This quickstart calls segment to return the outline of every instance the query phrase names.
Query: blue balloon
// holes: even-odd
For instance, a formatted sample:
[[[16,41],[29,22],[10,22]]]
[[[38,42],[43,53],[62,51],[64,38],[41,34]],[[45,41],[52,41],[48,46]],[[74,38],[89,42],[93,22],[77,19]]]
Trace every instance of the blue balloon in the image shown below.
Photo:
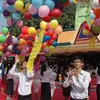
[[[14,12],[12,15],[13,20],[16,21],[17,21],[21,19],[21,16],[19,12]]]
[[[9,12],[14,12],[15,8],[14,6],[9,5],[8,4],[7,9]]]
[[[52,45],[55,47],[58,45],[57,41],[54,41]]]
[[[18,54],[22,53],[18,50],[16,50],[16,54],[20,55]]]
[[[43,2],[43,0],[32,0],[32,5],[36,8],[40,8],[42,6]]]
[[[4,12],[4,10],[1,6],[0,9],[0,14]]]
[[[55,5],[54,1],[50,0],[46,0],[44,4],[48,6],[50,9],[51,11],[55,6]]]
[[[33,15],[33,18],[38,19],[39,17],[38,13],[37,13]]]
[[[96,16],[92,13],[91,15],[91,19],[94,19],[95,17]]]
[[[56,3],[58,3],[60,1],[58,0],[52,0]]]
[[[43,42],[45,42],[49,40],[50,40],[50,36],[44,36]]]

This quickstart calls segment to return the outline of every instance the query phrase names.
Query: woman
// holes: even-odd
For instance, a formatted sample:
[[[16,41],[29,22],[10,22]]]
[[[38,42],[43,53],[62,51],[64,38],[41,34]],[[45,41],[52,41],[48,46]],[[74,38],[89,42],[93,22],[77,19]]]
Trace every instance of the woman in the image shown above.
[[[50,80],[51,82],[50,78],[52,74],[50,69],[49,68],[48,63],[47,65],[47,61],[41,63],[41,67],[40,78],[42,83],[41,84],[41,99],[39,100],[51,100],[51,93]]]
[[[97,100],[100,100],[100,63],[97,67],[97,86],[96,90],[97,96]]]

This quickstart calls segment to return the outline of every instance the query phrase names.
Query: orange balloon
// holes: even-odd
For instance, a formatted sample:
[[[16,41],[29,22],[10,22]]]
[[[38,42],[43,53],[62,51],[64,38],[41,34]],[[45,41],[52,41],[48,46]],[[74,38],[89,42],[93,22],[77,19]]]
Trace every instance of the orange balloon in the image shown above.
[[[0,51],[3,51],[3,46],[0,46]]]
[[[27,41],[25,40],[23,40],[22,45],[27,45]]]
[[[99,8],[95,10],[94,13],[96,17],[97,18],[95,19],[100,18],[100,8]]]
[[[17,46],[18,50],[22,50],[23,49],[22,46],[18,46],[18,48]]]

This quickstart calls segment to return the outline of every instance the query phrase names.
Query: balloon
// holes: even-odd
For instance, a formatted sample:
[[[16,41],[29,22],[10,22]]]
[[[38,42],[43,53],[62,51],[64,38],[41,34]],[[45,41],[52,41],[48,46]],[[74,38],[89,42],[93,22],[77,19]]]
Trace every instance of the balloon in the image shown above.
[[[28,40],[29,36],[26,34],[25,36],[24,34],[24,38],[23,36],[24,40]]]
[[[52,28],[56,28],[58,25],[58,21],[56,20],[52,20],[50,23],[50,27]]]
[[[2,35],[0,35],[0,43],[5,43],[6,41],[6,36]]]
[[[18,50],[22,50],[23,49],[22,46],[18,46],[17,48]]]
[[[29,27],[26,26],[22,27],[21,31],[23,35],[24,34],[28,34],[28,28]]]
[[[13,46],[12,48],[12,45],[9,45],[7,49],[10,50],[12,50]]]
[[[22,44],[24,40],[25,39],[19,39],[19,44]]]
[[[21,34],[20,33],[19,38],[23,38],[23,34]]]
[[[91,26],[92,32],[96,33],[100,33],[100,26],[93,25]]]
[[[47,53],[45,54],[49,53],[49,50],[48,49],[44,49],[44,53]]]
[[[28,35],[31,36],[36,33],[36,29],[34,27],[30,27],[28,30]]]
[[[4,49],[2,45],[0,45],[0,51],[4,51],[2,50]]]
[[[8,32],[8,28],[7,27],[3,27],[2,30],[2,32],[5,36]]]
[[[45,30],[44,35],[49,35],[47,30],[46,32]]]
[[[14,7],[19,10],[23,9],[24,5],[23,1],[19,0],[18,0],[14,3]]]
[[[32,40],[28,40],[27,43],[31,45],[32,45]]]
[[[54,41],[52,45],[55,47],[58,45],[56,41]]]
[[[53,34],[51,38],[52,40],[56,40],[57,39],[57,35],[55,34]]]
[[[47,23],[46,29],[50,29],[50,23]]]
[[[65,3],[69,0],[59,0],[60,3]]]
[[[40,8],[42,6],[43,2],[42,0],[32,0],[32,5],[36,8]]]
[[[20,20],[19,21],[18,20],[16,24],[20,29],[23,25],[23,21],[21,20]]]
[[[95,25],[100,26],[100,18],[96,19],[95,18],[94,23]]]
[[[70,4],[69,0],[65,3],[64,2],[64,7],[68,6]]]
[[[16,54],[19,55],[20,55],[21,52],[18,50],[16,50]]]
[[[94,11],[94,12],[96,19],[100,17],[100,8],[99,8]]]
[[[7,8],[8,11],[10,12],[14,12],[15,10],[14,6],[12,6],[8,5]]]
[[[2,50],[1,52],[0,50],[0,56],[4,55],[3,54]]]
[[[11,13],[7,10],[4,10],[3,15],[6,17],[8,17],[10,14]]]
[[[50,40],[50,36],[44,36],[43,42],[44,41],[45,42],[49,40]]]
[[[40,27],[43,29],[47,29],[46,28],[47,23],[45,21],[41,21],[40,23]]]
[[[87,24],[84,26],[85,30],[90,30],[88,24]]]
[[[48,32],[49,36],[51,36],[55,33],[54,32],[53,30],[49,30]]]
[[[0,14],[4,12],[4,10],[1,6],[0,9]]]
[[[44,5],[48,6],[51,11],[55,6],[55,5],[54,1],[50,0],[46,0],[44,4]]]
[[[56,8],[60,9],[62,12],[64,8],[63,4],[58,2],[55,7]]]
[[[12,41],[14,43],[18,43],[18,39],[17,38],[13,38]]]
[[[7,2],[9,5],[13,5],[15,2],[15,0],[7,0]]]
[[[21,51],[22,54],[26,54],[27,51],[24,49]]]
[[[30,5],[30,3],[26,3],[25,6],[25,8],[27,11]]]
[[[92,8],[95,9],[100,8],[99,0],[92,0]]]
[[[96,16],[92,13],[91,15],[91,19],[94,19],[95,17]]]
[[[49,40],[47,44],[50,46],[53,44],[53,40]]]
[[[7,7],[7,2],[4,2],[3,4],[3,8],[6,9]]]
[[[58,35],[62,33],[63,31],[61,24],[60,26],[59,24],[55,30],[55,34]]]
[[[83,30],[83,35],[88,35],[89,34],[89,30]]]
[[[60,17],[62,13],[60,9],[56,8],[54,9],[50,12],[50,16],[55,17],[53,18],[57,18]]]
[[[38,15],[41,17],[45,17],[49,14],[50,10],[48,6],[44,5],[45,6],[41,6],[38,11]]]
[[[24,15],[25,18],[27,19],[31,19],[32,16],[31,15],[29,12],[25,12]]]
[[[29,13],[32,14],[32,15],[37,13],[37,9],[31,4],[28,9]]]
[[[16,12],[13,12],[12,17],[14,21],[17,21],[21,19],[21,17],[20,13]]]
[[[10,18],[8,19],[7,20],[7,24],[8,26],[12,26],[12,19]]]
[[[38,13],[37,13],[33,15],[33,18],[38,19],[39,17]]]
[[[51,16],[48,15],[48,16],[42,18],[44,21],[49,22],[51,21]]]

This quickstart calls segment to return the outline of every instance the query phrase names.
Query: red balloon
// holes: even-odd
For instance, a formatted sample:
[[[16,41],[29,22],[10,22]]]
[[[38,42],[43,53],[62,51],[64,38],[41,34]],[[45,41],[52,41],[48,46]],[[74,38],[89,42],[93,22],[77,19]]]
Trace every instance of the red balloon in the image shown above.
[[[27,40],[29,37],[27,34],[23,36],[24,40]]]
[[[85,28],[87,30],[89,30],[89,27],[86,23]]]
[[[44,44],[42,44],[41,49],[44,49],[45,48]]]
[[[56,8],[51,11],[50,16],[51,16],[55,18],[56,18],[60,17],[62,13],[60,9]]]
[[[45,20],[43,21],[50,22],[51,20],[51,16],[47,16],[41,19]]]
[[[94,12],[94,13],[96,17],[97,18],[95,19],[100,18],[100,8],[97,8]]]
[[[6,43],[2,46],[5,48],[7,48],[8,44]]]
[[[24,15],[25,18],[27,19],[31,19],[32,17],[32,16],[29,12],[25,12]]]
[[[53,30],[49,30],[48,34],[50,35],[48,36],[52,36],[54,34]]]
[[[68,6],[70,4],[69,0],[65,3],[64,2],[64,7]]]
[[[49,40],[47,44],[50,46],[53,44],[53,40]]]
[[[35,39],[36,35],[33,35],[32,38],[33,42]]]
[[[57,35],[56,34],[52,34],[54,35],[51,37],[52,40],[56,40],[57,39]]]
[[[50,32],[46,31],[44,33],[45,37],[47,35],[49,35],[49,33]]]
[[[23,38],[23,34],[21,34],[20,33],[19,38]]]
[[[27,42],[28,44],[32,44],[32,40],[28,40]]]
[[[21,31],[23,35],[24,34],[28,34],[28,28],[29,27],[26,26],[22,27]]]

